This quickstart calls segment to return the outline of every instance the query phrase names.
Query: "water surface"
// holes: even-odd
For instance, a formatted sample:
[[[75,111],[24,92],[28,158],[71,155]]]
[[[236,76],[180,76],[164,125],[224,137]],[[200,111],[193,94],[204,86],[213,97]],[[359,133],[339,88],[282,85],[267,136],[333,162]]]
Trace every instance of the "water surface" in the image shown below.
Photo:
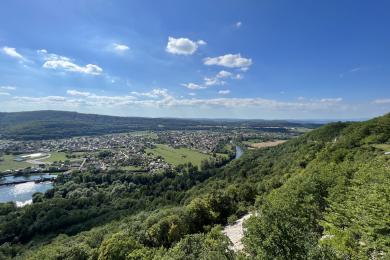
[[[4,202],[8,202],[12,201],[16,203],[17,206],[22,206],[28,204],[32,202],[32,195],[36,192],[41,192],[43,193],[48,190],[52,188],[53,186],[52,182],[48,181],[47,182],[35,183],[34,180],[38,180],[42,178],[50,178],[55,177],[55,175],[47,174],[36,174],[38,175],[20,176],[6,176],[0,179],[0,183],[9,183],[19,181],[30,181],[25,183],[17,184],[4,185],[0,186],[0,203]]]
[[[236,154],[235,159],[237,159],[241,157],[243,153],[243,150],[240,148],[242,147],[236,146]]]

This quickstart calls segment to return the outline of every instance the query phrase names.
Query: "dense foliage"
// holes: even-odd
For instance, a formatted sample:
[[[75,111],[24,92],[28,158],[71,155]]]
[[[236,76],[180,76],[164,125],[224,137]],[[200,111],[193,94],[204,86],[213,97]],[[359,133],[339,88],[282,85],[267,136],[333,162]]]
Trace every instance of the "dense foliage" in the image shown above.
[[[33,259],[358,259],[387,259],[390,255],[390,156],[377,148],[377,144],[390,143],[390,114],[361,123],[336,123],[327,125],[276,147],[248,151],[240,158],[221,168],[210,168],[200,171],[191,165],[179,167],[174,171],[156,174],[119,172],[93,172],[60,177],[54,189],[42,194],[35,194],[33,205],[17,209],[11,204],[0,204],[0,258]],[[220,232],[220,226],[233,221],[250,211],[254,214],[247,222],[244,242],[246,251],[238,254],[230,249],[230,241]]]

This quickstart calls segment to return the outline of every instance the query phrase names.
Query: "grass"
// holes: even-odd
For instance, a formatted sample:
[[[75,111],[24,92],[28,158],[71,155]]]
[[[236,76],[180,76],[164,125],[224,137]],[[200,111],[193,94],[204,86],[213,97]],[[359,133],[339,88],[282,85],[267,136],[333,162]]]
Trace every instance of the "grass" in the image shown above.
[[[165,161],[171,164],[175,165],[184,164],[190,162],[194,165],[200,167],[202,161],[206,159],[210,158],[210,155],[205,154],[198,151],[186,148],[178,148],[176,149],[171,147],[167,145],[159,144],[157,144],[155,148],[151,149],[149,148],[145,150],[147,151],[145,152],[154,154],[154,155],[163,157]]]
[[[48,162],[54,162],[63,161],[67,160],[66,155],[66,153],[64,152],[52,152],[54,153],[49,153],[52,155],[48,158],[43,160],[43,161]]]
[[[14,158],[16,158],[12,155],[5,155],[1,158],[4,160],[0,161],[0,172],[8,170],[12,170],[23,169],[27,167],[31,166],[33,165],[26,162],[20,162],[14,161]]]
[[[390,152],[390,144],[375,144],[372,146],[378,149],[380,149],[386,152]]]

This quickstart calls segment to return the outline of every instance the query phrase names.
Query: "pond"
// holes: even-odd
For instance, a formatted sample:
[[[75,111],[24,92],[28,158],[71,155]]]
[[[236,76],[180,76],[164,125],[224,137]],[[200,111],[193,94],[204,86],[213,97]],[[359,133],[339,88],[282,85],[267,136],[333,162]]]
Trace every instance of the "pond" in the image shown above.
[[[53,186],[52,182],[49,181],[38,183],[33,182],[42,178],[55,178],[55,175],[49,174],[35,174],[37,175],[19,176],[6,176],[0,179],[0,184],[8,183],[24,181],[28,181],[28,182],[16,184],[2,185],[0,187],[0,203],[12,201],[16,203],[17,206],[23,206],[32,202],[32,195],[36,192],[44,192],[52,188]]]

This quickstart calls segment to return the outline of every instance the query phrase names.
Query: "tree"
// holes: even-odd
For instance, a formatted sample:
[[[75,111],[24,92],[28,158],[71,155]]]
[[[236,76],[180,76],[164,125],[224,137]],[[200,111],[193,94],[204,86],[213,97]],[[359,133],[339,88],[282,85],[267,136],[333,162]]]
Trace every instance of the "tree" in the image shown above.
[[[133,250],[142,247],[136,241],[127,234],[123,233],[117,233],[102,242],[99,251],[99,255],[98,260],[125,260],[127,255],[133,251]]]

